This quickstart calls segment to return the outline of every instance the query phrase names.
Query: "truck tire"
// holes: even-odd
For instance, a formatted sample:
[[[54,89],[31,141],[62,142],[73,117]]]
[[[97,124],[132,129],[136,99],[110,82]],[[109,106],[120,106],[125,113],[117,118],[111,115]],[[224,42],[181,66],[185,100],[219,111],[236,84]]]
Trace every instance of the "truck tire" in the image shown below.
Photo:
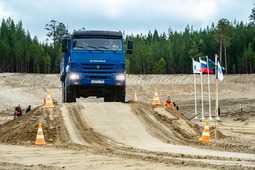
[[[104,97],[104,102],[114,102],[115,100],[115,95],[113,94],[108,94],[108,95]]]
[[[118,102],[123,102],[124,104],[125,101],[126,87],[117,87],[116,89],[116,93],[115,94],[116,98],[115,101]]]
[[[62,81],[62,102],[65,103],[65,81]]]
[[[70,102],[76,102],[75,92],[73,91],[72,90],[70,87],[67,87],[67,79],[65,79],[65,89],[64,87],[65,91],[65,95],[64,93],[65,98],[65,102],[69,103]]]
[[[109,102],[109,97],[107,96],[104,97],[104,102]]]

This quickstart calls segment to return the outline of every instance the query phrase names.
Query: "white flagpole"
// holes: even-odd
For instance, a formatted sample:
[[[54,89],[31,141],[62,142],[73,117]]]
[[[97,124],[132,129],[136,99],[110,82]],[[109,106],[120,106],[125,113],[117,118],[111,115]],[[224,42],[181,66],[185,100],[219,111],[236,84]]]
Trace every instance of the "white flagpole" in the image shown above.
[[[205,120],[204,114],[203,103],[203,86],[202,75],[202,71],[200,71],[201,81],[201,92],[202,106],[202,115],[201,119],[202,121]],[[199,57],[199,60],[201,64],[201,57]],[[202,68],[202,67],[201,66],[201,68]]]
[[[209,102],[209,120],[211,121],[212,120],[211,113],[211,107],[210,94],[210,84],[209,71],[209,67],[208,56],[206,56],[207,63],[208,77],[208,88]]]
[[[216,63],[215,67],[216,81],[216,94],[215,109],[215,141],[216,143],[216,139],[217,135],[216,136],[217,128],[217,116],[218,108],[217,103],[218,105],[217,100],[218,97],[217,94],[218,89],[217,91],[218,85],[218,66],[217,57],[219,56],[215,55],[215,65]]]
[[[196,81],[194,69],[194,64],[193,66],[194,80],[194,84],[195,98],[195,118],[193,119],[198,120],[197,113],[197,109],[196,96]],[[194,62],[194,58],[192,58],[192,65]]]
[[[217,121],[220,122],[221,121],[219,115],[219,113],[218,110],[219,112],[218,107],[219,109],[218,100],[218,95],[219,97],[218,91],[218,87],[217,90]],[[217,69],[217,74],[218,74],[218,70]],[[217,68],[220,66],[218,64],[218,67]],[[218,62],[218,61],[217,60],[217,62]],[[216,120],[215,119],[215,121],[216,121]]]

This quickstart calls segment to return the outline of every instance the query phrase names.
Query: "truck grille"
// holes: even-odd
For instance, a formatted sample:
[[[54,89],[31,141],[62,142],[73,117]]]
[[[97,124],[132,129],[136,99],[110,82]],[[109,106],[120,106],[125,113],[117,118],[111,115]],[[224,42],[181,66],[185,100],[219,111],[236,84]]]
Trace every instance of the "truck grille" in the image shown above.
[[[114,66],[116,65],[113,64],[82,64],[82,67],[83,71],[87,71],[88,73],[98,71],[96,70],[100,71],[101,74],[101,71],[105,71],[110,72],[114,70]]]
[[[108,76],[85,76],[85,78],[90,79],[110,79],[112,77]]]

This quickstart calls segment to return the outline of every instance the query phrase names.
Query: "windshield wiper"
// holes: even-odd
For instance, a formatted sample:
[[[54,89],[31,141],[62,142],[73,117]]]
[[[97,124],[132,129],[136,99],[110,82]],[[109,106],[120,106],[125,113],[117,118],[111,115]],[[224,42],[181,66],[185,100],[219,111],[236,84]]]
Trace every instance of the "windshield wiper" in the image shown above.
[[[75,47],[80,48],[86,48],[83,46],[76,46],[72,48],[77,48]]]
[[[99,48],[108,49],[110,48],[108,48],[103,46],[99,46]]]
[[[99,48],[107,49],[109,51],[113,51],[115,53],[117,52],[115,50],[111,50],[107,47],[99,46]]]
[[[98,48],[99,47],[92,46],[88,46],[86,47],[93,48],[102,52],[104,51]]]

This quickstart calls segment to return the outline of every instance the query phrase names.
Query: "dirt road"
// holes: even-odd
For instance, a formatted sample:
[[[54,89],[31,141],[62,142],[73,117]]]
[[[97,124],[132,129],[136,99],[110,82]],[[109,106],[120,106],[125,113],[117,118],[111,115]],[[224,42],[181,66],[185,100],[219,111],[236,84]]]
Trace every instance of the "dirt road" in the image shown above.
[[[174,134],[174,131],[160,123],[155,117],[155,111],[151,110],[147,110],[144,112],[139,113],[134,111],[137,104],[107,103],[84,103],[80,104],[65,104],[65,111],[69,111],[65,115],[70,113],[70,118],[74,120],[71,127],[67,127],[68,129],[77,128],[78,135],[83,137],[79,143],[85,143],[93,145],[102,145],[115,148],[115,149],[124,150],[128,148],[150,151],[157,153],[162,153],[180,155],[185,155],[181,157],[187,157],[186,160],[192,162],[199,162],[203,159],[207,158],[209,154],[212,160],[207,159],[207,163],[213,164],[215,163],[225,165],[243,165],[253,167],[255,168],[255,155],[243,153],[218,151],[198,148],[194,146],[178,145],[171,143],[177,143],[181,138],[176,135],[167,135],[170,134]],[[182,131],[187,131],[190,136],[188,137],[192,138],[192,135],[196,135],[196,129],[191,125],[185,125],[187,120],[182,118],[177,115],[173,115],[174,112],[169,111],[167,118],[175,117],[176,121],[184,121],[179,126]],[[144,105],[140,105],[141,110],[149,109]],[[83,133],[88,129],[92,129],[93,133]],[[75,119],[84,122],[80,123],[76,122]],[[200,159],[195,159],[198,155]],[[232,160],[236,158],[236,162]],[[180,144],[185,142],[179,142]]]
[[[171,166],[171,169],[192,169],[188,167],[175,165],[144,161],[135,159],[128,159],[120,157],[96,154],[85,150],[80,151],[74,150],[59,149],[48,147],[42,147],[21,146],[5,145],[1,144],[0,147],[1,152],[0,157],[1,160],[0,165],[1,169],[55,169],[117,169],[135,169],[139,167],[139,169],[156,169],[158,168],[168,170]],[[197,169],[203,169],[202,167]]]
[[[198,140],[201,136],[205,123],[189,121],[189,117],[194,116],[194,96],[193,75],[128,75],[127,80],[127,92],[126,101],[131,100],[134,91],[136,91],[139,102],[115,103],[103,103],[101,99],[90,98],[86,99],[78,99],[77,103],[61,104],[61,87],[58,75],[20,74],[5,73],[0,75],[0,90],[4,92],[0,97],[0,146],[1,150],[0,159],[0,169],[55,169],[64,167],[68,169],[170,169],[201,169],[205,168],[228,169],[255,169],[255,125],[255,98],[252,92],[255,88],[255,75],[228,75],[224,77],[224,81],[220,82],[219,101],[222,112],[221,116],[222,122],[218,122],[217,143],[214,142],[214,122],[209,123],[212,143],[200,143]],[[160,100],[164,102],[164,96],[171,95],[173,100],[179,104],[180,112],[170,108],[152,106],[154,88],[158,88]],[[20,118],[11,121],[1,119],[13,113],[13,107],[20,103],[24,109],[31,103],[33,110]],[[43,123],[43,130],[48,146],[39,147],[34,145],[35,138],[39,122]],[[42,106],[43,98],[47,96],[48,89],[53,94],[55,109],[47,109]],[[208,115],[207,84],[206,76],[204,76],[205,114]],[[241,103],[244,108],[243,120],[240,119],[239,108]],[[214,77],[210,76],[211,89],[214,90]],[[200,88],[198,84],[198,110],[200,113],[199,92]],[[214,96],[212,92],[212,101]]]

